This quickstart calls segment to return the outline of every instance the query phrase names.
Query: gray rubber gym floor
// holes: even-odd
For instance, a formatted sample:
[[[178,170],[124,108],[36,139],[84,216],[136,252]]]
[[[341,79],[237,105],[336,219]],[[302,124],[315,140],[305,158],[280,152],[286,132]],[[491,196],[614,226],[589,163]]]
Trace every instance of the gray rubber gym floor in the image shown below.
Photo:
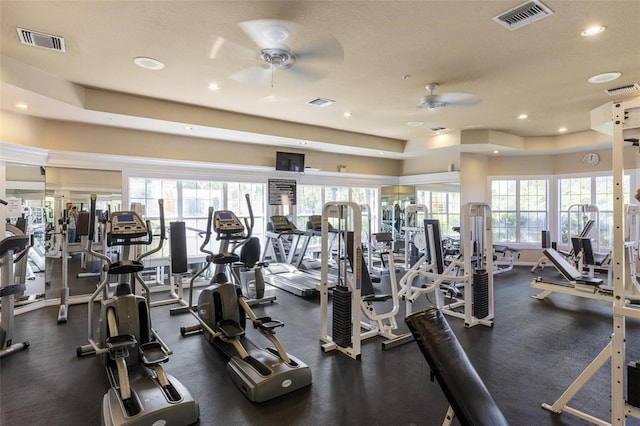
[[[260,404],[249,402],[233,384],[225,369],[226,358],[200,336],[180,337],[179,326],[194,323],[189,315],[169,316],[169,306],[152,308],[154,327],[175,352],[165,369],[185,384],[200,402],[200,425],[440,425],[449,406],[437,383],[430,381],[430,372],[415,342],[384,352],[377,337],[363,343],[362,358],[356,362],[336,352],[322,353],[319,346],[319,301],[302,299],[273,288],[278,299],[275,303],[254,308],[256,312],[283,320],[287,325],[277,333],[287,350],[308,364],[314,374],[311,386],[280,398]],[[461,319],[447,318],[469,357],[511,425],[580,425],[585,423],[567,414],[551,414],[540,407],[542,402],[553,403],[608,342],[612,330],[611,303],[558,294],[554,294],[545,302],[529,297],[538,292],[529,286],[533,276],[526,267],[495,277],[495,324],[493,328],[480,326],[465,328]],[[16,340],[29,340],[32,346],[26,351],[3,359],[0,364],[0,425],[99,425],[101,400],[107,389],[107,380],[98,358],[76,359],[75,347],[86,342],[86,305],[70,307],[68,324],[56,324],[57,305],[17,317]],[[572,401],[571,405],[604,419],[609,417],[609,367],[608,363]],[[640,355],[637,321],[627,320],[627,348],[631,361]],[[249,331],[252,340],[261,345],[267,341]],[[422,299],[417,308],[429,307],[427,299]],[[630,418],[627,424],[640,424]],[[407,330],[401,320],[401,332]],[[548,268],[543,273],[554,273]]]

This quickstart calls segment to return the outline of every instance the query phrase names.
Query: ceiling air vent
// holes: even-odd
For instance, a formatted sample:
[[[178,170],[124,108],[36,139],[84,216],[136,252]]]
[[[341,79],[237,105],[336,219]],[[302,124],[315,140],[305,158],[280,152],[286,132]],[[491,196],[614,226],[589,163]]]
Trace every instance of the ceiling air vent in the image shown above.
[[[65,48],[64,39],[61,37],[53,35],[41,33],[30,30],[19,28],[17,28],[18,35],[22,43],[27,45],[39,47],[62,52],[65,52]]]
[[[640,92],[640,84],[636,83],[612,89],[608,89],[604,90],[609,96],[614,96],[630,94],[638,92]]]
[[[554,12],[541,2],[537,0],[532,0],[509,10],[493,18],[493,20],[511,30],[514,30],[521,27],[541,19],[552,14]]]
[[[334,101],[329,99],[323,98],[317,98],[307,102],[308,104],[319,107],[326,107],[336,102]]]
[[[448,129],[446,127],[438,126],[437,127],[433,127],[429,129],[432,132],[437,133]]]

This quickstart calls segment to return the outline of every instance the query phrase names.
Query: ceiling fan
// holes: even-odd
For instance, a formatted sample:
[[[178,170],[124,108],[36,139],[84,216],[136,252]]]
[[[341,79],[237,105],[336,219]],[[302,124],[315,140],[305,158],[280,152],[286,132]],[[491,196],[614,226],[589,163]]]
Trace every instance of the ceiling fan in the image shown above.
[[[237,81],[262,84],[270,79],[273,88],[275,75],[285,75],[289,78],[303,82],[310,82],[324,78],[336,64],[343,60],[344,53],[341,45],[334,37],[326,35],[311,35],[294,22],[283,20],[265,20],[242,21],[239,26],[256,45],[260,49],[254,66],[235,73],[230,77]]]
[[[429,110],[433,110],[445,107],[453,106],[454,107],[460,107],[473,106],[478,104],[482,101],[478,97],[469,93],[456,93],[454,92],[437,95],[433,93],[439,87],[439,83],[430,83],[425,86],[425,88],[430,94],[421,98],[418,106]]]

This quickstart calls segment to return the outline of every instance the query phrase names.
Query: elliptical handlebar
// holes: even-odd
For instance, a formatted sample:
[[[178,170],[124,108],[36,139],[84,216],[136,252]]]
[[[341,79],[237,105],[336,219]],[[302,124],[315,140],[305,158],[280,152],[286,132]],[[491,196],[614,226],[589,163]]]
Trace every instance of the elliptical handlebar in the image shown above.
[[[245,197],[247,204],[249,215],[250,220],[247,220],[247,218],[244,218],[245,224],[245,226],[247,230],[247,234],[245,239],[247,240],[251,237],[254,225],[254,216],[250,199],[250,195],[247,193]]]
[[[200,251],[210,256],[215,254],[206,248],[210,240],[214,209],[213,207],[209,207],[208,212],[207,224],[206,227],[205,238],[203,242],[200,247]]]
[[[164,199],[158,199],[159,214],[160,226],[160,237],[158,245],[153,249],[146,252],[140,255],[137,260],[140,261],[144,258],[149,256],[161,250],[163,246],[166,235],[165,225],[164,204]],[[151,224],[149,220],[146,221],[148,236],[148,241],[145,243],[148,245],[152,243],[153,237],[153,233],[151,228]]]
[[[251,238],[254,224],[254,216],[250,199],[250,195],[246,192],[245,197],[247,204],[249,215],[249,219],[244,218],[244,222],[246,231],[246,235],[242,237],[241,241],[234,245],[230,253],[235,253],[238,249],[245,245],[249,240]]]
[[[105,254],[97,252],[93,250],[92,245],[95,235],[95,226],[96,206],[97,194],[91,194],[90,199],[89,229],[89,234],[88,234],[86,251],[93,256],[105,261],[109,265],[113,264],[111,258]]]

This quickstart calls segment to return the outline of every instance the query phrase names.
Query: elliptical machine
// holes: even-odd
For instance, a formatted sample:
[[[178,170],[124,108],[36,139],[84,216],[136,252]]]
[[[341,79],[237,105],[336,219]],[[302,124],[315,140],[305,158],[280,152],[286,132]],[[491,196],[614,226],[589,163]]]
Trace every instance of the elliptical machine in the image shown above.
[[[26,257],[32,244],[32,238],[23,234],[18,234],[11,236],[7,236],[0,241],[0,297],[2,308],[0,311],[0,359],[22,350],[27,349],[30,345],[28,341],[20,342],[13,342],[15,297],[25,291],[25,274],[23,270],[21,273],[16,274],[16,269]],[[0,204],[7,205],[6,201],[0,199]]]
[[[181,327],[181,335],[185,335],[202,332],[207,340],[214,344],[230,358],[226,368],[234,382],[249,400],[256,402],[266,401],[299,389],[311,384],[311,372],[308,366],[301,361],[287,353],[275,334],[275,330],[285,324],[269,317],[257,317],[243,296],[241,288],[218,276],[211,285],[201,291],[198,300],[197,313],[191,309],[187,310],[199,321],[198,325]],[[201,251],[207,254],[205,266],[192,277],[190,284],[190,296],[189,307],[193,307],[194,280],[213,264],[222,265],[232,264],[240,260],[240,256],[227,250],[230,243],[239,243],[251,239],[251,228],[247,222],[246,227],[232,211],[225,210],[215,211],[209,207],[206,237],[201,247]],[[247,316],[256,330],[275,346],[260,350],[244,336]],[[212,224],[218,240],[222,241],[219,253],[215,254],[206,249],[211,235]],[[252,222],[253,217],[248,194],[246,197]],[[245,349],[245,342],[256,349]]]
[[[145,223],[136,212],[113,212],[107,223],[107,246],[123,246],[122,260],[113,263],[109,256],[93,251],[91,243],[94,235],[96,195],[92,195],[89,234],[87,252],[103,260],[103,277],[88,303],[88,336],[89,344],[77,347],[77,357],[101,353],[111,387],[103,398],[102,411],[102,425],[109,425],[186,425],[195,423],[199,417],[199,405],[189,391],[175,378],[163,371],[162,364],[168,361],[171,351],[157,335],[151,326],[149,305],[150,290],[138,274],[144,269],[142,259],[161,250],[165,236],[163,200],[159,200],[161,236],[157,247],[137,256],[135,260],[129,260],[130,248],[134,245],[150,245],[154,239],[149,220]],[[105,295],[102,301],[98,339],[94,339],[93,314],[93,303],[104,289]],[[110,276],[118,276],[118,284],[112,297],[106,298],[106,288]],[[145,297],[133,294],[132,289],[134,279],[141,284],[145,292]]]

